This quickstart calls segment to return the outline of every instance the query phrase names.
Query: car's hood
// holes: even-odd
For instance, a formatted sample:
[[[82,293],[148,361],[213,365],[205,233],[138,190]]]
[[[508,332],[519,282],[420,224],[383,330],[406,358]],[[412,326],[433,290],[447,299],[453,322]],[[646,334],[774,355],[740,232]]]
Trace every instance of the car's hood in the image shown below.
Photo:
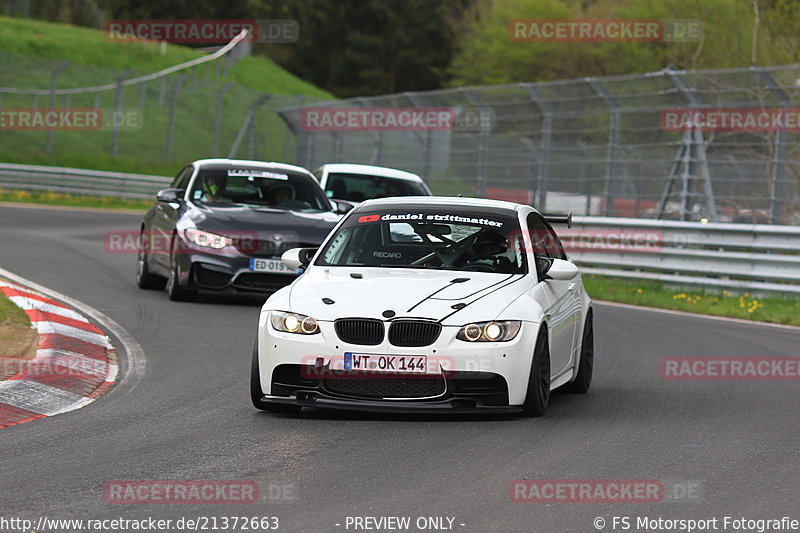
[[[340,216],[332,212],[308,213],[275,209],[247,207],[242,207],[218,208],[195,207],[188,214],[188,218],[194,226],[202,230],[226,235],[239,232],[254,232],[260,237],[279,235],[286,242],[292,242],[308,245],[319,245],[339,220]]]
[[[388,268],[324,267],[314,266],[293,283],[289,299],[290,311],[312,315],[318,320],[329,321],[345,317],[364,317],[385,320],[384,312],[393,310],[395,318],[411,317],[442,320],[444,325],[462,325],[473,321],[492,320],[520,294],[526,289],[529,282],[525,276],[489,273]],[[324,304],[323,299],[335,302]]]

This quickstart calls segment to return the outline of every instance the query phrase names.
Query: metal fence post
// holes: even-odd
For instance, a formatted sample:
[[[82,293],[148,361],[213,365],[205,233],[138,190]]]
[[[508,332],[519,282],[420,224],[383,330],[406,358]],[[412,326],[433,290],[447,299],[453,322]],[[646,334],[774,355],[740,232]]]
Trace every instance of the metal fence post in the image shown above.
[[[123,98],[123,90],[122,83],[129,75],[132,71],[127,69],[117,80],[115,95],[115,105],[112,117],[113,134],[112,139],[111,156],[114,157],[117,155],[118,148],[119,128],[118,119],[121,115]]]
[[[217,93],[215,111],[212,148],[211,152],[214,157],[219,157],[219,152],[218,148],[221,130],[221,124],[222,102],[224,94],[234,85],[233,82],[229,82],[222,87]]]
[[[380,131],[371,131],[374,135],[376,142],[375,146],[368,162],[368,164],[376,165],[380,165],[383,159],[383,151],[385,138],[383,131],[379,130]],[[349,102],[362,108],[367,106],[367,99],[362,97],[356,97]]]
[[[247,158],[252,160],[253,159],[258,159],[259,157],[258,143],[257,132],[257,115],[258,114],[254,113],[248,127],[248,139]]]
[[[238,150],[240,144],[244,137],[244,135],[248,133],[255,116],[255,113],[260,105],[261,105],[270,98],[270,94],[264,93],[258,96],[251,104],[247,115],[243,124],[239,131],[235,140],[228,153],[228,158],[233,158]]]
[[[168,116],[167,134],[165,158],[167,162],[171,162],[172,158],[174,126],[174,118],[175,104],[180,88],[186,77],[181,74],[173,85],[171,91]]]
[[[535,178],[535,182],[531,184],[531,189],[536,192],[535,203],[538,210],[543,211],[546,209],[548,181],[550,147],[552,132],[553,113],[550,106],[542,99],[540,92],[530,84],[521,84],[522,87],[527,93],[542,114],[543,120],[540,132],[540,139],[539,156],[537,162],[537,170]]]
[[[781,224],[783,209],[786,193],[785,166],[787,132],[785,128],[778,128],[776,136],[771,169],[770,206],[770,216],[772,224]],[[770,91],[779,101],[779,105],[782,110],[788,109],[790,102],[790,98],[778,85],[772,77],[764,68],[757,68],[756,73]]]
[[[477,197],[481,198],[485,198],[486,180],[486,171],[489,147],[489,142],[491,131],[491,126],[481,121],[481,128],[479,138],[477,169],[475,191]],[[462,88],[461,92],[465,94],[472,104],[482,112],[487,108],[474,93],[470,89]]]
[[[616,194],[616,175],[617,171],[616,166],[618,156],[620,123],[621,115],[621,107],[616,99],[612,96],[601,82],[593,78],[587,78],[586,81],[593,89],[604,101],[606,105],[611,111],[609,130],[609,138],[605,172],[605,186],[604,190],[605,200],[605,216],[612,216],[613,210],[613,204]]]
[[[423,165],[422,176],[425,181],[430,181],[430,173],[432,153],[432,131],[428,128],[426,128],[422,140],[422,147]],[[404,95],[412,104],[416,108],[424,107],[417,94],[410,92],[403,92]]]
[[[681,201],[680,214],[681,220],[685,220],[689,210],[690,199],[693,194],[693,185],[692,181],[697,179],[697,164],[701,165],[700,177],[703,181],[705,202],[711,222],[717,220],[716,200],[714,195],[704,146],[704,142],[701,130],[692,124],[684,136],[684,145],[681,149],[683,154],[685,149],[684,160],[684,170],[681,175]],[[665,71],[677,88],[689,102],[691,111],[700,107],[702,103],[695,93],[694,88],[690,87],[682,77],[669,66]],[[672,186],[671,180],[676,176],[670,176],[665,188],[667,196]],[[662,201],[662,206],[666,206],[666,195]],[[660,209],[659,216],[664,213]]]
[[[55,94],[57,81],[57,77],[61,72],[69,63],[68,61],[64,61],[55,68],[51,74],[50,87],[50,95],[49,106],[50,110],[53,110],[55,106]],[[45,152],[49,154],[52,150],[53,130],[52,128],[48,128],[46,134]]]
[[[297,143],[297,133],[294,124],[290,122],[285,114],[279,111],[278,112],[279,116],[282,118],[286,127],[286,132],[284,135],[283,161],[289,161],[289,154],[291,147],[290,143],[292,134],[294,135]],[[298,106],[304,100],[305,96],[303,95],[298,95],[290,102],[289,106],[294,107]],[[297,163],[296,158],[294,163]]]

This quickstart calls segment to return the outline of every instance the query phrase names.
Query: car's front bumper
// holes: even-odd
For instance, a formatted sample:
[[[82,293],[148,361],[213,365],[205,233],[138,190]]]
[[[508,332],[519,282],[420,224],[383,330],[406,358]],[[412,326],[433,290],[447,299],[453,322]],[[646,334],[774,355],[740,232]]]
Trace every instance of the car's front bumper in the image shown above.
[[[200,289],[218,291],[273,292],[291,283],[298,275],[294,273],[274,273],[258,272],[251,269],[250,265],[252,256],[236,253],[223,254],[211,252],[200,251],[194,247],[190,250],[186,250],[178,257],[179,269],[182,274],[181,279],[181,285]],[[268,259],[280,260],[277,256]]]
[[[332,322],[319,322],[320,334],[300,335],[276,331],[272,328],[266,311],[259,322],[258,357],[261,387],[265,402],[283,403],[340,409],[432,412],[436,410],[457,411],[514,412],[525,402],[534,346],[540,324],[525,322],[513,341],[473,343],[457,340],[455,336],[460,327],[445,326],[435,343],[424,347],[395,347],[386,340],[375,346],[347,344],[338,338]],[[406,356],[426,356],[431,374],[391,374],[343,372],[338,364],[347,352],[362,354]],[[438,372],[430,368],[439,364]]]
[[[278,405],[289,405],[346,411],[356,411],[390,413],[422,414],[435,413],[473,414],[477,413],[496,414],[512,414],[521,412],[521,406],[503,406],[487,405],[469,400],[453,398],[444,400],[436,400],[408,402],[401,403],[396,401],[337,398],[318,391],[302,391],[288,397],[282,396],[265,396],[261,399],[263,403]]]

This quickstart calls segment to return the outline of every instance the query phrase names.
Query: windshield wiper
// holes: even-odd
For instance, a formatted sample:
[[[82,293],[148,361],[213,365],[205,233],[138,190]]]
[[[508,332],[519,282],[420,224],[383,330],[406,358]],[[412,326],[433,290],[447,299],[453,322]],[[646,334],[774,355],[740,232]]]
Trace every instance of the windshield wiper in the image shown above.
[[[387,264],[380,264],[379,267],[392,268],[397,268],[420,269],[424,269],[447,270],[458,270],[457,268],[449,266],[417,265],[409,265]]]

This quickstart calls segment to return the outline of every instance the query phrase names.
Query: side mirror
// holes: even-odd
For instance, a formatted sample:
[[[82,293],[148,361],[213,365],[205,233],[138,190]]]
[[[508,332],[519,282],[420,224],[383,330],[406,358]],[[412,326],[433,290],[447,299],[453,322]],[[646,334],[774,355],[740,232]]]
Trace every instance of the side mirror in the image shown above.
[[[317,248],[295,248],[285,251],[281,257],[282,262],[290,269],[295,271],[308,265],[317,251]]]
[[[549,279],[565,281],[572,280],[579,274],[579,270],[572,262],[560,259],[543,258],[543,261],[539,262],[540,270],[544,280]]]
[[[157,192],[156,197],[157,201],[161,202],[172,203],[181,203],[184,192],[185,191],[181,189],[169,188],[168,189],[164,189]]]
[[[345,214],[351,210],[356,206],[348,202],[339,200],[331,200],[331,202],[334,206],[334,212],[338,214]]]

